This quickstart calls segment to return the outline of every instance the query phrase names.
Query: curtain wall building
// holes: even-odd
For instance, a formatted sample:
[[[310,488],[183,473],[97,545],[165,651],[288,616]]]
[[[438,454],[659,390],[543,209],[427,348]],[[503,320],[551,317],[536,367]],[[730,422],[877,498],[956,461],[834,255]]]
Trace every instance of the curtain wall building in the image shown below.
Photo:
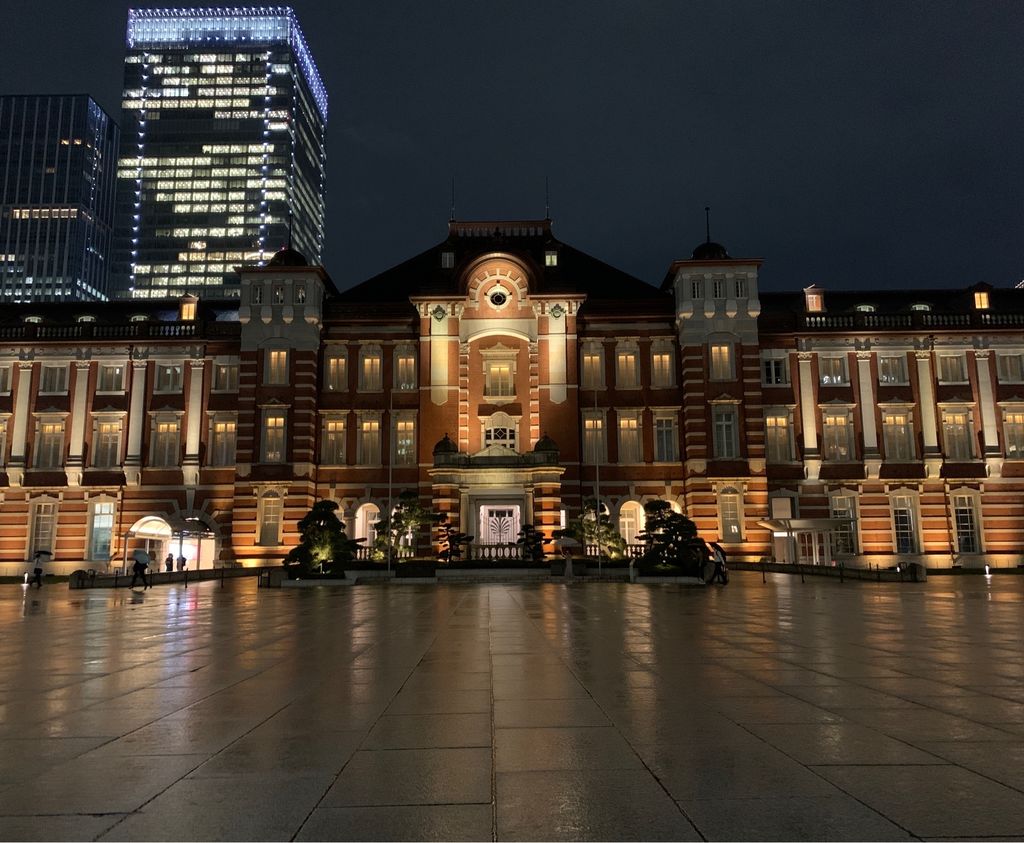
[[[132,298],[159,298],[188,291],[210,296],[238,296],[238,264],[260,265],[287,241],[318,261],[322,251],[324,230],[326,92],[293,10],[286,7],[203,9],[134,9],[129,11],[122,120],[125,138],[118,174],[118,236],[116,270],[118,293]]]
[[[105,299],[108,286],[119,128],[88,95],[17,95],[0,97],[0,299],[10,302],[93,300]]]

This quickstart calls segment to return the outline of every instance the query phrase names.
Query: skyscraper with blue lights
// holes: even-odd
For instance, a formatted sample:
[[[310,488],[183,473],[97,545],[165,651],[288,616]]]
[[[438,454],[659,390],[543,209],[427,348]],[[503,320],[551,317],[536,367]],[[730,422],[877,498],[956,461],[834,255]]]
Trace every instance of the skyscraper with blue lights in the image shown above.
[[[261,264],[288,241],[312,261],[320,261],[324,236],[326,90],[291,7],[136,9],[129,10],[122,122],[124,140],[118,171],[118,241],[115,270],[119,294],[140,299],[192,294],[233,297],[238,295],[236,265]]]
[[[0,302],[100,300],[106,299],[114,215],[115,174],[118,150],[118,127],[90,96],[84,95],[17,95],[0,97]]]

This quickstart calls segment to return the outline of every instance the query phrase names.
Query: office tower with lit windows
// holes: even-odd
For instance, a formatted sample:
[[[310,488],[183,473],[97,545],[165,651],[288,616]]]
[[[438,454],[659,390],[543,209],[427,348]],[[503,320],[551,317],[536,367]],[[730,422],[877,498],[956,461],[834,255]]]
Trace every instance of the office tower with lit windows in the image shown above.
[[[326,93],[314,61],[291,7],[135,9],[129,10],[122,123],[125,138],[118,171],[118,237],[115,268],[119,295],[137,298],[158,298],[193,293],[208,297],[238,296],[237,265],[261,264],[287,242],[316,262],[321,259],[324,231]]]
[[[89,95],[0,95],[0,302],[105,300],[109,280],[119,128]]]

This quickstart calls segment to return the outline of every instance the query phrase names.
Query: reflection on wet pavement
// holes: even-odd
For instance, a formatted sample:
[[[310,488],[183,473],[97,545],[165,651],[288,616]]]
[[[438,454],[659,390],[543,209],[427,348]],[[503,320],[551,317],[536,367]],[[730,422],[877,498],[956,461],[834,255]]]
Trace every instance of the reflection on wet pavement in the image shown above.
[[[727,588],[585,584],[407,586],[258,591],[251,580],[115,593],[0,586],[0,839],[445,839],[492,840],[883,839],[1024,836],[1024,577],[934,577],[923,585],[815,582],[737,572]]]

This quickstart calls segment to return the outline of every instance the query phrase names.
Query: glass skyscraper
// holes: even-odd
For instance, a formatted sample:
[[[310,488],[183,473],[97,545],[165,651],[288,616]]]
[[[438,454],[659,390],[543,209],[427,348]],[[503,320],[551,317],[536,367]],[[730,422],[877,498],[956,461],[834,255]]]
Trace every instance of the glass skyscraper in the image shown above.
[[[121,296],[153,299],[190,293],[218,297],[238,296],[237,265],[262,263],[289,241],[313,263],[321,260],[324,232],[326,92],[291,7],[203,9],[137,9],[129,10],[122,123],[124,138],[118,173],[118,242],[115,271]]]
[[[0,95],[0,302],[105,300],[109,277],[119,128],[88,95]]]

